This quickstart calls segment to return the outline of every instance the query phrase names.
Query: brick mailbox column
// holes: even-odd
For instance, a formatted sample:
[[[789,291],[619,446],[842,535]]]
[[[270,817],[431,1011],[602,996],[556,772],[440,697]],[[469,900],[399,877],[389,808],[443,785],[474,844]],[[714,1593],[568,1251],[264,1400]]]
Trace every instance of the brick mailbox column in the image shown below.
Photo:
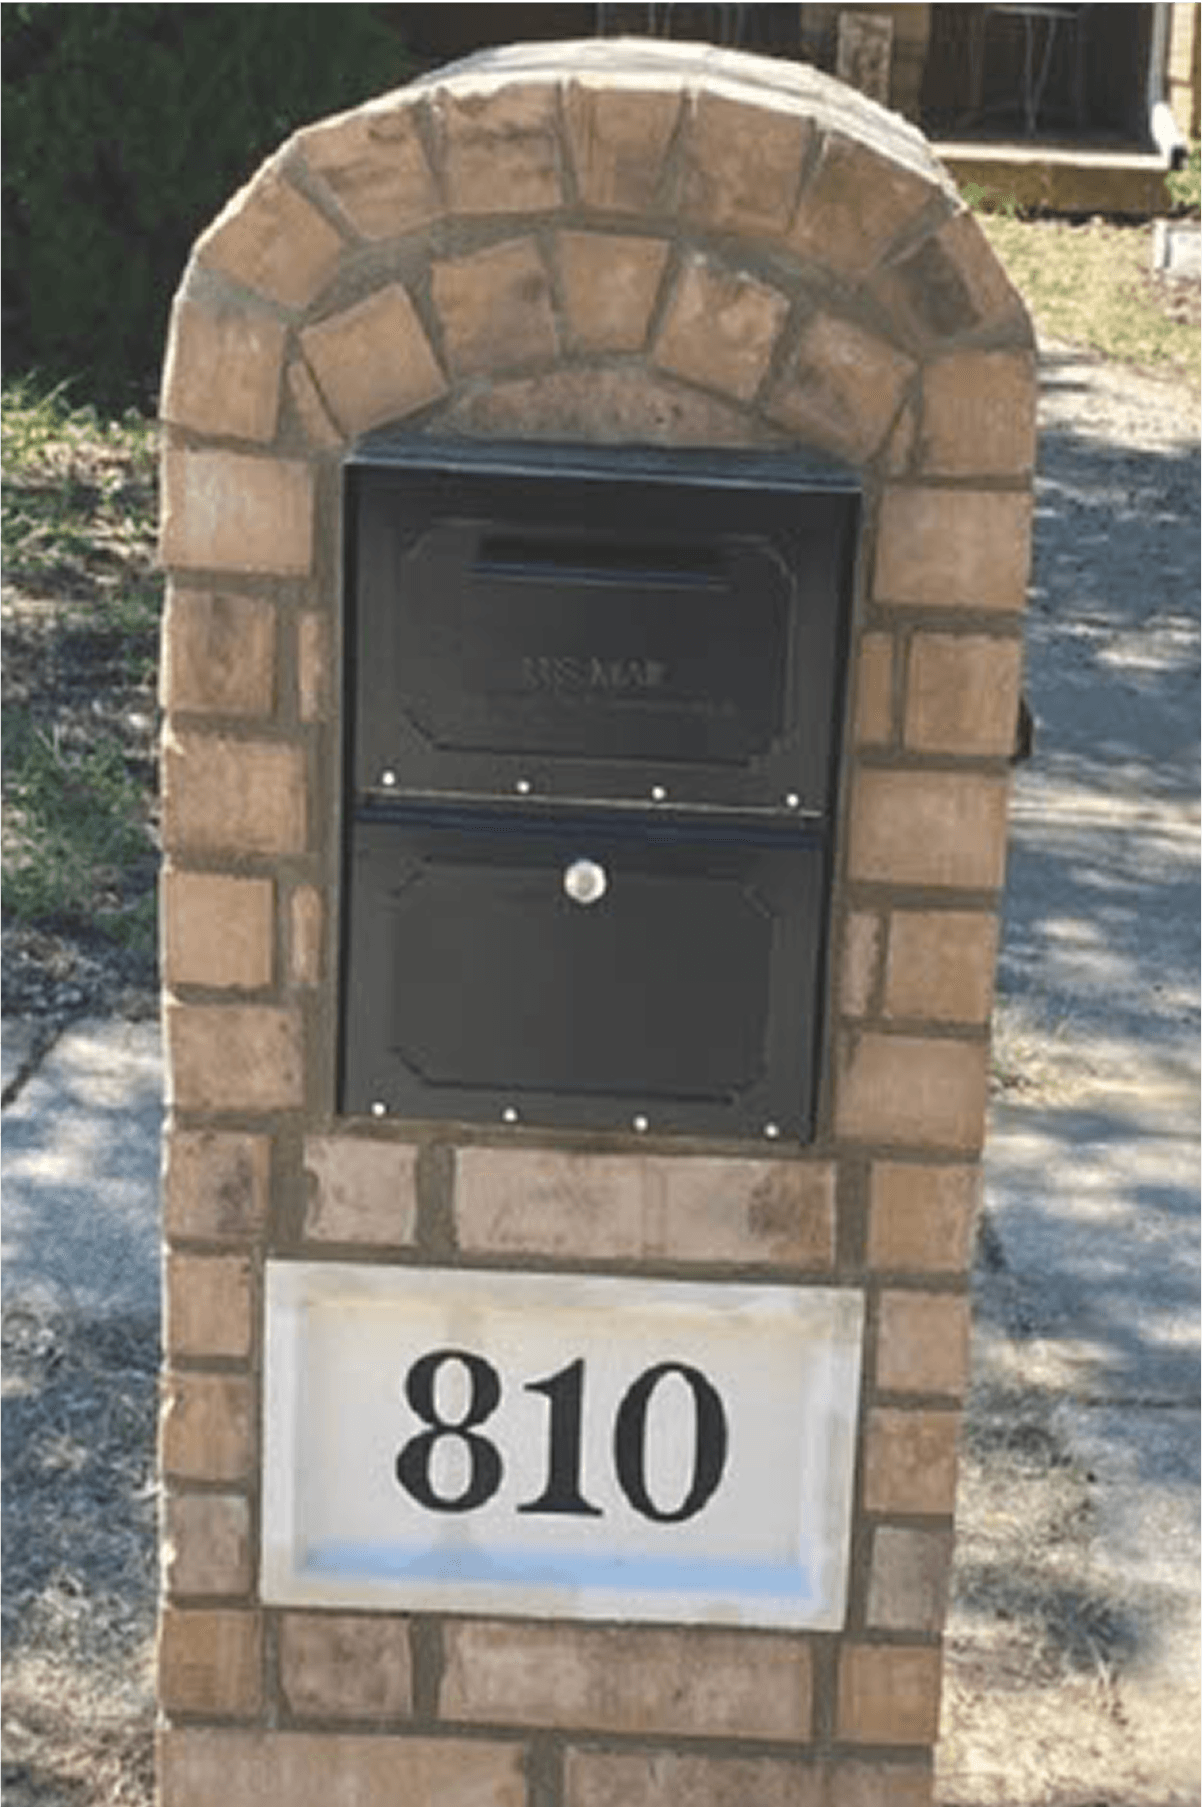
[[[198,241],[175,304],[163,386],[165,567],[163,958],[170,1114],[166,1143],[160,1778],[164,1807],[436,1802],[442,1807],[922,1806],[929,1798],[969,1321],[968,1279],[987,1088],[988,1037],[1029,549],[1035,387],[1030,328],[1021,303],[918,132],[806,67],[675,45],[599,41],[488,54],[293,136]],[[340,865],[342,459],[361,434],[390,422],[416,434],[817,452],[856,466],[863,486],[817,1137],[791,1149],[345,1119],[334,1108]],[[837,1629],[802,1632],[272,1606],[261,1595],[267,1264],[300,1260],[393,1267],[557,1272],[846,1289],[865,1301],[845,1615]]]

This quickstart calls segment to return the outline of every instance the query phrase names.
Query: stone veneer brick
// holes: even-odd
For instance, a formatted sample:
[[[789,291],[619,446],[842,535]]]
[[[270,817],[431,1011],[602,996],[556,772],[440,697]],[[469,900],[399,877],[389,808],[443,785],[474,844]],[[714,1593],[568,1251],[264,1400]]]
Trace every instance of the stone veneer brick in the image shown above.
[[[298,712],[303,723],[325,719],[329,709],[330,693],[330,674],[329,625],[325,616],[312,609],[300,614],[297,620],[297,670]]]
[[[546,271],[534,239],[524,238],[493,246],[467,256],[435,262],[432,274],[432,294],[441,325],[445,354],[454,377],[519,369],[527,365],[554,362],[557,352],[557,334]]]
[[[185,871],[170,866],[163,874],[163,977],[168,987],[184,984],[245,989],[267,986],[271,981],[274,959],[274,883],[269,879],[236,877],[223,874]]]
[[[246,1496],[239,1493],[168,1493],[164,1499],[163,1556],[164,1583],[170,1599],[245,1594],[253,1581],[250,1506]]]
[[[811,1730],[811,1663],[808,1643],[722,1631],[457,1621],[445,1625],[446,1664],[441,1695],[441,1715],[450,1722],[577,1728],[630,1733],[744,1737],[806,1742]]]
[[[466,1148],[458,1155],[455,1206],[459,1248],[478,1253],[537,1253],[589,1259],[659,1259],[761,1263],[821,1270],[832,1265],[834,1250],[834,1172],[830,1164],[713,1157],[604,1156],[551,1151]]]
[[[270,715],[274,706],[276,675],[276,611],[273,603],[258,597],[184,589],[172,583],[168,590],[163,629],[163,655],[160,684],[162,706],[174,712],[260,717]]]
[[[938,350],[962,335],[1009,331],[1030,346],[1031,334],[1023,305],[974,218],[962,210],[897,262],[879,273],[871,288],[877,303],[891,313],[899,326],[908,328],[918,341]]]
[[[214,1482],[239,1482],[249,1479],[255,1452],[255,1399],[251,1382],[245,1375],[230,1373],[177,1372],[167,1374],[160,1430],[160,1458],[164,1473],[182,1480]]]
[[[988,1080],[987,1048],[984,1043],[903,1035],[885,1035],[865,1031],[849,1033],[836,1076],[836,1134],[857,1141],[976,1150],[983,1139]]]
[[[416,1223],[416,1146],[391,1142],[382,1143],[343,1134],[307,1137],[303,1151],[307,1191],[303,1230],[308,1241],[400,1245],[412,1242]]]
[[[913,361],[861,327],[823,313],[806,323],[788,372],[768,403],[772,416],[793,429],[800,438],[828,448],[846,458],[862,462],[869,460],[883,441],[895,417],[906,385],[916,369]]]
[[[266,443],[274,439],[278,421],[285,326],[271,314],[243,308],[213,308],[181,296],[175,305],[163,381],[161,415],[164,420],[196,431]]]
[[[566,1761],[566,1807],[828,1807],[825,1769],[812,1762],[759,1757],[732,1757],[570,1750]]]
[[[214,1005],[184,1004],[169,998],[165,1005],[165,1036],[168,1053],[168,1092],[171,1103],[181,1110],[241,1112],[267,1112],[297,1108],[304,1102],[301,1024],[297,1011],[269,1005],[229,1004]]]
[[[395,282],[355,305],[302,331],[301,345],[330,414],[347,437],[413,413],[439,399],[446,392],[446,382],[407,291]]]
[[[960,1413],[953,1409],[902,1409],[878,1407],[869,1412],[864,1459],[864,1505],[869,1512],[950,1515],[954,1504],[957,1461],[957,1431]]]
[[[189,1727],[172,1729],[160,1735],[159,1764],[161,1807],[276,1807],[330,1807],[341,1802],[360,1807],[394,1807],[398,1800],[447,1807],[528,1807],[524,1751],[512,1742],[337,1733]]]
[[[888,1631],[939,1632],[944,1621],[953,1547],[952,1531],[879,1525],[874,1529],[867,1614],[869,1628]]]
[[[169,568],[302,576],[311,569],[313,553],[313,476],[306,463],[225,451],[168,449],[163,456],[163,495],[160,549],[163,564]]]
[[[933,1743],[938,1729],[940,1674],[940,1655],[938,1649],[845,1644],[840,1652],[836,1737],[850,1742],[895,1745]]]
[[[288,181],[268,166],[252,183],[238,192],[197,244],[195,254],[199,264],[219,271],[257,292],[290,308],[303,308],[318,295],[335,274],[345,247],[340,235]]]
[[[240,1718],[256,1715],[262,1703],[262,1633],[260,1616],[255,1612],[224,1609],[176,1608],[168,1605],[160,1615],[158,1647],[159,1699],[165,1711]]]
[[[380,1616],[285,1613],[279,1624],[279,1667],[281,1691],[290,1712],[296,1717],[394,1721],[411,1716],[413,1703],[408,1627],[404,1620]]]
[[[167,1256],[165,1267],[165,1344],[172,1357],[221,1357],[244,1358],[250,1354],[253,1336],[253,1280],[250,1262],[244,1255],[203,1255],[175,1252]]]
[[[905,771],[862,768],[853,779],[848,841],[848,875],[855,881],[993,891],[1001,886],[1005,868],[1008,782],[1005,778],[953,771]]]
[[[970,1306],[964,1295],[889,1289],[881,1294],[879,1309],[876,1372],[877,1390],[963,1397],[968,1381]]]
[[[252,740],[167,728],[162,742],[163,844],[167,851],[185,856],[219,853],[268,855],[302,852],[307,840],[307,794],[303,748],[284,741]]]
[[[789,307],[783,293],[746,274],[693,255],[686,261],[669,304],[654,352],[654,361],[660,368],[699,384],[749,402],[759,388]]]
[[[518,80],[499,81],[484,75],[477,83],[466,77],[438,93],[433,104],[443,139],[445,178],[450,211],[460,214],[522,213],[553,209],[562,201],[561,161],[558,134],[558,90],[554,81]]]
[[[991,912],[931,911],[898,911],[891,916],[883,1009],[888,1017],[964,1023],[985,1023],[990,1015],[998,934],[997,917]]]
[[[666,240],[597,233],[561,233],[556,240],[556,258],[570,331],[579,349],[591,352],[639,351],[646,340],[651,313],[668,256]]]
[[[884,939],[882,918],[874,913],[854,912],[848,917],[844,936],[840,1003],[844,1014],[850,1017],[863,1017],[873,1008],[878,984]]]
[[[271,1147],[269,1137],[235,1132],[193,1131],[174,1128],[166,1139],[164,1169],[164,1220],[167,1236],[225,1243],[250,1241],[260,1235],[266,1219]]]
[[[1027,351],[957,352],[931,363],[924,376],[921,463],[926,474],[969,476],[1026,474],[1034,466],[1036,439],[1036,388],[1033,356]]]
[[[894,643],[892,635],[866,632],[860,639],[857,668],[853,725],[854,740],[857,745],[886,745],[892,740],[894,729],[893,715]]]
[[[680,84],[669,76],[658,83],[653,76],[645,80],[604,77],[574,79],[565,90],[565,113],[577,186],[582,202],[595,209],[638,213],[651,210],[655,202],[667,150],[684,103]]]
[[[907,485],[890,485],[882,500],[873,595],[882,604],[928,608],[967,608],[991,612],[1018,612],[1025,606],[1028,574],[1031,498],[1025,493],[920,488]]]
[[[1016,739],[1022,648],[1018,640],[979,635],[917,634],[911,644],[907,679],[903,741],[906,747],[920,753],[1003,758],[1011,755]]]
[[[369,240],[381,240],[416,231],[434,221],[441,211],[441,199],[420,138],[414,107],[390,95],[347,114],[313,125],[299,133],[296,142],[310,170],[325,181],[355,229]]]
[[[789,241],[794,251],[848,279],[862,276],[880,260],[901,229],[915,219],[932,197],[931,181],[843,135],[833,133],[825,140],[817,169],[805,186]]]
[[[871,1269],[962,1273],[970,1265],[981,1191],[980,1168],[966,1165],[935,1166],[904,1162],[874,1162],[871,1175],[867,1259]]]
[[[299,886],[291,898],[289,908],[290,935],[289,948],[289,970],[293,983],[312,987],[320,982],[323,970],[323,941],[325,909],[323,895],[314,885]]]
[[[776,109],[758,95],[756,103],[726,94],[702,91],[690,102],[681,208],[685,217],[713,230],[736,232],[747,239],[778,238],[785,234],[794,216],[799,189],[802,163],[814,134],[813,124],[789,108]]]

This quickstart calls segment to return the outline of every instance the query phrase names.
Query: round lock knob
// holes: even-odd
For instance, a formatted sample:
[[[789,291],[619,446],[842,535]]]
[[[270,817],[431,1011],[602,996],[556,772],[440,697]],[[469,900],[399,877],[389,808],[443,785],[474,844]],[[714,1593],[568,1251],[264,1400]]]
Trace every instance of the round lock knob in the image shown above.
[[[567,896],[576,903],[585,906],[598,902],[604,895],[608,886],[607,874],[602,866],[590,859],[578,859],[570,864],[564,872],[563,885]]]

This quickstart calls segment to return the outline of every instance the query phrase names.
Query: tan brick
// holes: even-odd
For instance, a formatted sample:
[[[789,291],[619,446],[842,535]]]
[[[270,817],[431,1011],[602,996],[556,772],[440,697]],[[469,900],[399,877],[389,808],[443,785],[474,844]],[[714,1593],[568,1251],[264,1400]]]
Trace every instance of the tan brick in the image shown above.
[[[300,746],[278,741],[239,740],[219,735],[167,730],[162,745],[163,797],[163,839],[166,850],[183,854],[237,853],[246,855],[303,852],[308,838],[304,754]]]
[[[249,1260],[241,1255],[207,1256],[175,1252],[168,1255],[165,1265],[166,1297],[165,1344],[172,1356],[199,1357],[244,1357],[249,1354],[252,1340],[252,1272]]]
[[[417,1149],[412,1145],[343,1136],[309,1136],[305,1141],[304,1160],[308,1193],[305,1211],[304,1235],[311,1241],[397,1245],[411,1243],[416,1229],[416,1181]]]
[[[285,1110],[301,1106],[304,1099],[304,1075],[300,1016],[293,1010],[262,1005],[191,1005],[168,1000],[164,1009],[168,1065],[168,1096],[178,1109],[247,1112]]]
[[[247,1498],[240,1494],[183,1494],[169,1493],[165,1499],[162,1559],[165,1587],[173,1598],[245,1594],[253,1580],[250,1507]]]
[[[301,332],[301,346],[328,410],[343,433],[349,437],[411,414],[442,397],[447,384],[407,291],[399,284],[391,284],[364,300]]]
[[[965,352],[944,357],[928,366],[923,381],[921,464],[927,473],[945,475],[1023,475],[1032,469],[1035,457],[1037,389],[1033,356],[1025,351]]]
[[[648,78],[643,82],[604,77],[574,80],[566,90],[565,107],[572,156],[580,198],[587,206],[606,211],[644,212],[654,207],[667,150],[683,106],[682,90],[677,80]]]
[[[911,644],[906,691],[904,744],[916,752],[1008,757],[1014,749],[1020,687],[1022,649],[1020,641],[982,635],[918,634]]]
[[[166,1140],[164,1170],[164,1220],[168,1236],[225,1242],[243,1242],[255,1238],[265,1225],[270,1166],[271,1145],[268,1137],[225,1132],[173,1130]]]
[[[840,1653],[836,1737],[850,1742],[889,1744],[932,1744],[937,1736],[940,1693],[940,1654],[936,1648],[877,1647],[845,1644]]]
[[[828,1799],[824,1807],[933,1807],[933,1775],[929,1766],[916,1764],[903,1765],[892,1762],[838,1762],[828,1772]]]
[[[445,430],[489,437],[509,436],[580,439],[597,443],[628,444],[634,442],[673,446],[738,447],[780,446],[782,439],[750,412],[648,370],[641,362],[637,368],[563,367],[532,378],[467,387],[441,419]]]
[[[968,1299],[961,1295],[888,1290],[880,1296],[876,1373],[878,1391],[943,1394],[962,1398],[968,1383],[970,1310]]]
[[[882,920],[878,915],[864,912],[854,912],[848,917],[844,938],[842,960],[841,1008],[847,1016],[858,1017],[869,1013],[874,1007],[878,987],[884,939]]]
[[[870,1207],[867,1256],[870,1267],[879,1270],[963,1273],[970,1264],[981,1189],[981,1170],[974,1166],[933,1166],[910,1163],[874,1162],[870,1181]]]
[[[159,1735],[160,1807],[338,1807],[395,1807],[401,1802],[417,1807],[526,1807],[525,1753],[519,1744],[481,1740],[429,1739],[375,1735],[199,1728],[174,1728]]]
[[[447,1622],[442,1709],[444,1720],[534,1726],[574,1726],[601,1731],[808,1740],[811,1722],[811,1667],[809,1646],[803,1641],[713,1631],[579,1627],[560,1625]]]
[[[346,1615],[288,1613],[281,1617],[279,1632],[280,1685],[289,1710],[298,1717],[397,1720],[413,1712],[408,1625],[403,1619]]]
[[[1030,554],[1031,500],[1025,493],[932,489],[893,484],[886,489],[882,503],[873,590],[874,600],[887,605],[932,608],[956,607],[995,612],[1018,612],[1025,606]]]
[[[998,931],[997,919],[990,913],[949,911],[911,912],[895,912],[890,923],[884,1006],[886,1016],[978,1024],[987,1021],[991,1010]]]
[[[331,418],[308,366],[299,358],[288,363],[285,380],[301,426],[311,445],[319,451],[337,451],[343,445],[343,435]]]
[[[254,1394],[249,1378],[236,1374],[206,1374],[189,1372],[166,1375],[160,1437],[163,1472],[183,1480],[233,1482],[248,1478],[255,1449]]]
[[[854,779],[849,834],[849,874],[853,880],[906,885],[925,885],[976,890],[995,890],[1001,886],[1005,870],[1008,779],[975,774],[862,769]]]
[[[442,209],[437,187],[422,145],[412,105],[392,94],[347,113],[307,128],[295,139],[310,169],[327,183],[356,230],[369,240],[383,240],[420,229],[437,217]]]
[[[535,241],[528,238],[493,246],[465,257],[435,262],[432,273],[432,293],[443,330],[445,352],[452,372],[458,376],[517,369],[533,364],[554,362],[558,343],[547,275]]]
[[[867,1622],[871,1628],[894,1631],[940,1632],[944,1624],[953,1547],[952,1532],[878,1525],[874,1531],[867,1612]]]
[[[847,1035],[836,1083],[836,1134],[853,1140],[978,1150],[983,1139],[988,1083],[988,1052],[985,1043],[858,1032]]]
[[[893,739],[894,645],[892,635],[866,632],[860,639],[855,681],[854,738],[857,745],[885,745]]]
[[[267,443],[275,437],[278,419],[285,325],[269,314],[244,308],[214,308],[180,296],[173,308],[162,390],[161,415],[164,420],[204,433]]]
[[[289,908],[290,930],[289,970],[293,983],[309,986],[318,984],[322,976],[323,964],[324,904],[322,895],[314,886],[299,886],[292,895]]]
[[[964,334],[1005,328],[1031,344],[1031,329],[1022,302],[976,222],[967,212],[960,212],[894,264],[880,271],[871,287],[877,301],[919,339],[933,345]]]
[[[906,402],[887,441],[881,462],[884,473],[894,476],[903,476],[911,471],[918,446],[918,412],[912,400]]]
[[[262,1702],[261,1662],[262,1650],[261,1622],[258,1613],[225,1609],[179,1609],[169,1606],[161,1613],[158,1640],[158,1695],[163,1711],[242,1717],[257,1714]]]
[[[163,499],[160,540],[161,561],[168,568],[208,569],[293,576],[307,574],[312,565],[314,492],[312,473],[306,463],[223,451],[166,450],[163,461]]]
[[[726,269],[695,255],[686,262],[671,298],[654,353],[654,362],[661,368],[699,384],[750,401],[759,388],[789,307],[783,294],[743,272]]]
[[[652,310],[667,259],[667,245],[663,240],[596,233],[562,233],[556,240],[556,255],[570,332],[580,349],[591,351],[637,351],[644,345]]]
[[[294,309],[307,306],[335,275],[344,248],[340,235],[303,196],[276,172],[267,168],[238,193],[196,244],[195,256],[202,265],[221,271],[255,291]]]
[[[298,708],[301,720],[307,722],[325,719],[329,709],[330,671],[329,627],[326,618],[314,610],[305,610],[297,616],[297,666]]]
[[[270,880],[238,878],[222,874],[189,872],[170,867],[163,875],[163,977],[168,986],[188,984],[251,989],[271,983],[274,945],[274,886]]]
[[[834,1175],[830,1164],[712,1157],[620,1157],[539,1150],[466,1149],[457,1156],[456,1207],[459,1247],[468,1252],[559,1254],[584,1259],[670,1259],[829,1267],[834,1257]]]
[[[800,115],[794,103],[775,107],[768,93],[757,95],[755,103],[705,89],[692,100],[684,153],[685,169],[681,204],[684,215],[708,228],[735,232],[750,238],[780,237],[787,231],[796,209],[802,160],[813,135],[813,123]]]
[[[954,1505],[957,1462],[958,1410],[908,1410],[879,1407],[869,1413],[865,1451],[864,1506],[870,1512],[950,1515]]]
[[[860,277],[881,259],[890,244],[937,192],[932,181],[847,137],[831,133],[824,144],[818,165],[803,191],[790,241],[795,252],[824,265],[844,277]]]
[[[861,463],[873,457],[890,429],[916,365],[882,339],[832,315],[822,314],[807,322],[790,365],[768,402],[769,413],[801,436]]]
[[[181,589],[176,584],[169,587],[164,620],[161,701],[171,711],[263,717],[273,712],[275,697],[276,615],[274,605],[264,599]]]
[[[443,137],[444,174],[451,212],[462,214],[488,214],[542,211],[558,207],[562,199],[561,156],[558,133],[558,93],[555,81],[526,81],[485,76],[479,80],[463,79],[438,93],[435,106]]]
[[[566,1768],[566,1807],[828,1807],[823,1772],[815,1763],[767,1758],[720,1758],[657,1753],[575,1751],[568,1752]]]

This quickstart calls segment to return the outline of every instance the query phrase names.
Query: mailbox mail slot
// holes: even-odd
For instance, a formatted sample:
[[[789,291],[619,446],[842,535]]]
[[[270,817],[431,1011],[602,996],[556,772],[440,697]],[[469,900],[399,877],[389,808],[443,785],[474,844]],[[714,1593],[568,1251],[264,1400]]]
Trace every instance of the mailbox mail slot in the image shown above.
[[[536,446],[435,445],[373,437],[348,467],[348,735],[340,1105],[348,1113],[737,1136],[812,1135],[847,612],[859,501],[854,479],[773,459]]]

